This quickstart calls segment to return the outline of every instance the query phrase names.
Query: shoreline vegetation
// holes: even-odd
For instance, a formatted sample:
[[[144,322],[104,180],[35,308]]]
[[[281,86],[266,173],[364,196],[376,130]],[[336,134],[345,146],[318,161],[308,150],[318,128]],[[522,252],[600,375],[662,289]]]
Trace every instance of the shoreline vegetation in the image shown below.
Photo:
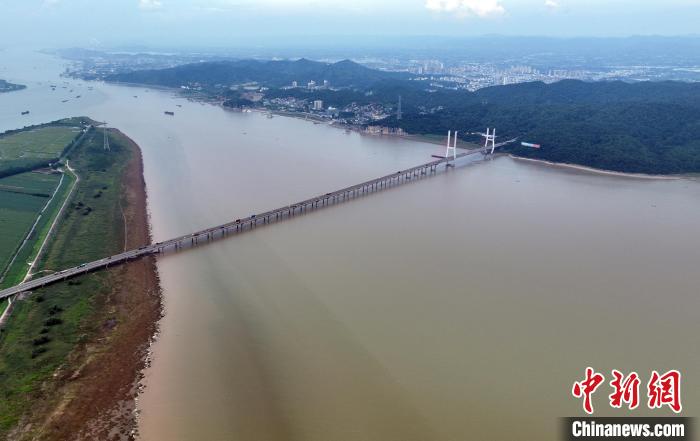
[[[510,153],[506,153],[507,156],[517,161],[526,162],[549,167],[563,168],[585,172],[593,174],[605,175],[619,177],[636,179],[659,180],[672,180],[693,179],[693,175],[669,175],[659,174],[659,175],[635,173],[628,173],[589,167],[576,164],[549,161],[540,159],[523,157]]]
[[[14,309],[0,335],[0,438],[15,441],[69,439],[133,439],[137,425],[136,398],[140,390],[141,371],[146,367],[148,350],[162,314],[159,283],[154,258],[150,257],[129,264],[38,290],[13,303]],[[150,242],[142,159],[139,146],[116,129],[108,129],[111,151],[103,150],[101,130],[91,128],[65,157],[80,178],[36,267],[37,272],[55,271],[121,251],[125,247],[136,248]]]

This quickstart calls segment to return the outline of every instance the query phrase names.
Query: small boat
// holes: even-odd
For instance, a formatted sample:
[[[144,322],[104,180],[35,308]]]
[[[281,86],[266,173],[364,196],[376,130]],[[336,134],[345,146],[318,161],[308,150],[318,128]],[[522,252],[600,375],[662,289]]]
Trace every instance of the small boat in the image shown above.
[[[183,105],[177,104],[177,107],[181,108],[182,106]]]
[[[138,96],[136,95],[134,95],[133,98],[138,98]]]
[[[21,115],[27,115],[31,112],[29,111],[23,111],[22,110]]]
[[[64,103],[68,102],[68,100],[63,100],[62,103]]]
[[[165,113],[164,111],[165,115],[174,116],[174,112],[170,111],[165,111]]]
[[[79,95],[74,98],[79,99],[81,98],[81,95]]]

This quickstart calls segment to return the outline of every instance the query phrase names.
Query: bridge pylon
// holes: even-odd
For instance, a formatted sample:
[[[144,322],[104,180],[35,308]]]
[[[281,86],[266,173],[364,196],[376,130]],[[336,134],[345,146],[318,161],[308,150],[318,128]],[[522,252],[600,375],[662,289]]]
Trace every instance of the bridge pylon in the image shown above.
[[[490,128],[487,128],[487,130],[486,134],[481,134],[485,137],[485,142],[484,149],[488,151],[489,147],[491,147],[489,154],[493,154],[495,150],[496,144],[495,146],[496,134],[496,129],[494,128],[492,133]]]
[[[457,152],[456,152],[458,136],[458,131],[454,131],[454,142],[451,141],[451,131],[448,131],[448,136],[445,156],[448,160],[448,165],[450,156],[452,156],[452,160],[456,160]]]

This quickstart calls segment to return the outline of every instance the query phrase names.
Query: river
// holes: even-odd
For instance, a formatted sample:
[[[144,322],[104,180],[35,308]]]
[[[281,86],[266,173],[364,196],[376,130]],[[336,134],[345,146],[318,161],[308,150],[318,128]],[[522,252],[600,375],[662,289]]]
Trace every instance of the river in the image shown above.
[[[696,416],[700,405],[700,352],[697,346],[700,274],[700,182],[622,178],[502,158],[464,165],[439,175],[189,251],[157,259],[166,310],[140,401],[140,432],[143,440],[369,440],[558,439],[558,417],[582,414],[581,403],[571,396],[571,386],[590,365],[609,376],[610,369],[639,372],[644,383],[652,370],[682,370],[684,415]],[[85,115],[105,121],[132,137],[143,149],[151,224],[156,241],[269,209],[430,160],[440,147],[406,140],[363,136],[297,119],[228,112],[218,107],[188,101],[167,91],[72,81],[62,90],[61,63],[45,55],[0,53],[0,77],[29,85],[28,90],[0,95],[0,131],[66,116]],[[606,391],[595,396],[596,414],[611,415]],[[636,415],[671,413],[638,409]],[[49,81],[60,86],[51,93]]]

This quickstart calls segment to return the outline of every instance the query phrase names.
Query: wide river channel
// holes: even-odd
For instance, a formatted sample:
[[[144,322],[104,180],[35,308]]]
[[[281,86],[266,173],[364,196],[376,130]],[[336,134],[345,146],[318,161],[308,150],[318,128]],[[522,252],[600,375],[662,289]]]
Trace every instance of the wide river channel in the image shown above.
[[[157,259],[166,311],[140,399],[142,440],[340,441],[559,440],[559,417],[582,415],[581,402],[571,396],[571,387],[591,365],[609,377],[611,368],[641,375],[643,401],[650,371],[682,370],[684,415],[697,416],[700,409],[700,182],[691,179],[659,180],[616,177],[502,158],[470,163],[432,177],[202,247]],[[430,160],[440,147],[414,141],[365,136],[297,119],[238,113],[187,100],[169,91],[58,79],[63,62],[37,53],[0,52],[0,77],[30,86],[23,91],[0,95],[0,131],[79,114],[106,121],[134,139],[143,150],[153,240],[159,241],[317,195]],[[620,415],[607,405],[608,386],[595,395],[596,415]],[[671,415],[668,410],[650,412],[641,406],[634,415]]]

